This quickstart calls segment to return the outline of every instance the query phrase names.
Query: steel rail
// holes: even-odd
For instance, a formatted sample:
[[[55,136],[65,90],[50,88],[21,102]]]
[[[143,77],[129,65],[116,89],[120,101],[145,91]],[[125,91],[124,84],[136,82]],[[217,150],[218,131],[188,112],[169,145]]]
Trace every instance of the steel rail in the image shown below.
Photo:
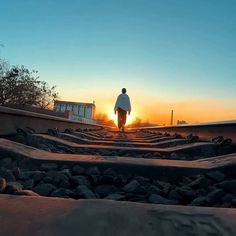
[[[191,134],[195,136],[198,136],[201,140],[210,141],[214,138],[218,136],[222,136],[225,138],[230,138],[236,145],[236,120],[231,120],[233,121],[229,121],[211,122],[207,123],[191,124],[187,125],[165,126],[144,127],[137,129],[139,130],[152,132],[152,131],[164,133],[168,133],[172,135],[177,133],[185,137]]]
[[[33,128],[37,133],[44,133],[51,129],[56,128],[60,131],[64,131],[66,128],[79,129],[77,128],[86,129],[99,129],[103,127],[102,125],[84,123],[79,121],[74,121],[54,116],[47,115],[16,109],[5,107],[0,106],[0,135],[12,135],[16,133],[17,128],[25,129],[27,127]]]

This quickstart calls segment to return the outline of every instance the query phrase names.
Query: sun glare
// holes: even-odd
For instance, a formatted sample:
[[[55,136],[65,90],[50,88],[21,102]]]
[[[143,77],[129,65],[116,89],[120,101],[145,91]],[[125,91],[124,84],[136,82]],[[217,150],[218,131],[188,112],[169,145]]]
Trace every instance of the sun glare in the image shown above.
[[[134,121],[136,117],[135,113],[133,112],[129,115],[127,115],[127,118],[126,125],[132,124]],[[108,118],[111,120],[115,120],[114,121],[117,126],[117,113],[115,116],[114,111],[110,111],[106,114],[108,114]]]

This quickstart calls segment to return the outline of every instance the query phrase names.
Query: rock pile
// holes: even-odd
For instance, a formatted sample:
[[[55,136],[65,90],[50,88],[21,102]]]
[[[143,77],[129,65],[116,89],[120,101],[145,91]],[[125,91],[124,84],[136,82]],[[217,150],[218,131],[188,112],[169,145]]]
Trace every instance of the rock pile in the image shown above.
[[[27,135],[23,135],[20,133],[11,139],[14,141],[22,143],[36,148],[50,152],[57,153],[77,154],[88,155],[111,156],[116,156],[131,157],[152,159],[153,158],[163,159],[184,160],[195,160],[213,156],[228,154],[236,151],[235,147],[229,144],[221,146],[221,145],[198,147],[193,148],[190,152],[185,150],[176,152],[169,153],[165,153],[165,154],[153,151],[137,150],[126,150],[122,149],[118,150],[110,149],[109,148],[103,149],[83,148],[75,148],[59,143],[55,141],[48,140],[41,137],[29,134]],[[175,143],[172,143],[171,146],[176,146]],[[62,139],[64,137],[59,137]]]
[[[0,192],[4,194],[10,194],[32,196],[46,196],[79,199],[108,199],[122,201],[131,201],[147,203],[184,205],[219,207],[236,207],[236,179],[231,178],[219,171],[211,171],[205,174],[197,175],[188,177],[183,175],[182,179],[175,182],[170,182],[157,179],[154,180],[140,176],[134,176],[130,174],[124,175],[110,168],[102,172],[99,168],[95,166],[87,168],[77,165],[72,167],[65,165],[60,165],[54,162],[45,162],[40,164],[38,169],[20,168],[17,162],[10,158],[5,158],[0,160]]]

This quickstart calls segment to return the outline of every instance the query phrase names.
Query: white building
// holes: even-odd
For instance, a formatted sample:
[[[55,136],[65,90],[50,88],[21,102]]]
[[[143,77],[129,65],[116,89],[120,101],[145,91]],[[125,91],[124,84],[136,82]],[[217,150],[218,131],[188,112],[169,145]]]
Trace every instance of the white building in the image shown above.
[[[59,112],[65,113],[65,114],[71,111],[73,112],[73,116],[75,116],[79,118],[94,119],[95,111],[95,103],[84,103],[78,102],[62,101],[56,100],[54,103],[54,111]]]

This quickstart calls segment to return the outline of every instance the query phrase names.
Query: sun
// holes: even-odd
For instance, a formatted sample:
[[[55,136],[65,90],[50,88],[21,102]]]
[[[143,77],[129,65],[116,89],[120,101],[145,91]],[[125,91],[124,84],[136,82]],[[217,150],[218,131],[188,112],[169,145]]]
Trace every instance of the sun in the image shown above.
[[[109,110],[107,113],[109,119],[114,121],[114,122],[117,126],[117,112],[116,114],[116,115],[115,115],[113,110]],[[129,116],[127,113],[127,118],[126,125],[132,124],[134,121],[136,117],[135,112],[131,112],[131,113]]]

